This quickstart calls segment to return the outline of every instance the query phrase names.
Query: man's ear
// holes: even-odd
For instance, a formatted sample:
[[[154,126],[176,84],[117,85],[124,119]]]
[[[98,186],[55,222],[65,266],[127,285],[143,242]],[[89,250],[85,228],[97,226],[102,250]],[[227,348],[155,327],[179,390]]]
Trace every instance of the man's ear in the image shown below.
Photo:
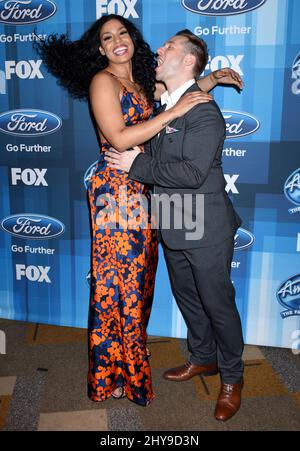
[[[99,50],[102,56],[105,56],[106,55],[104,50],[100,45]]]
[[[187,54],[186,56],[185,54],[184,62],[186,66],[190,68],[190,66],[194,66],[196,62],[196,58],[195,56],[191,54]]]

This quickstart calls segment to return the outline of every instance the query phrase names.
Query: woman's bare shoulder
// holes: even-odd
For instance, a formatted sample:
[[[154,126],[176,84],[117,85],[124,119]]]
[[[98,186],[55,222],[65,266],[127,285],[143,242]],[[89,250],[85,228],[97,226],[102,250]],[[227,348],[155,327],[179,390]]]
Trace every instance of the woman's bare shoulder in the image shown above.
[[[112,90],[116,92],[118,92],[120,88],[120,85],[116,77],[115,77],[105,70],[102,70],[95,74],[90,84],[90,90],[91,94],[95,89],[108,90],[106,89]]]

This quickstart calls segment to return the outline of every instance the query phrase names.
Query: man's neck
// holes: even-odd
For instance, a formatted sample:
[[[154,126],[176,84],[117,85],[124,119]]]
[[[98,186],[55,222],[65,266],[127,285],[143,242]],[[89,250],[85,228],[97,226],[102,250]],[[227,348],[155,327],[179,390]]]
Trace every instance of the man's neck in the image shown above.
[[[170,96],[176,89],[177,89],[184,85],[187,82],[193,78],[192,74],[188,76],[180,78],[177,77],[173,79],[167,80],[164,82],[167,88],[167,90]]]

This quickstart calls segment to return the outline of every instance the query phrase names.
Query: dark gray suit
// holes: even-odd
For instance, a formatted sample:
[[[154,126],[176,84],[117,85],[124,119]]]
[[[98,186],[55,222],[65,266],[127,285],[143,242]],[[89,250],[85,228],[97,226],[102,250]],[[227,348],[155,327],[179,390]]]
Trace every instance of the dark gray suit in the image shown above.
[[[145,147],[145,153],[138,155],[133,164],[129,173],[129,177],[142,183],[154,185],[155,194],[179,195],[182,200],[182,215],[184,208],[184,196],[190,194],[193,199],[191,203],[193,210],[191,214],[195,218],[196,196],[202,195],[204,202],[204,235],[195,239],[186,239],[188,230],[184,223],[180,229],[175,227],[173,221],[168,229],[163,228],[160,222],[159,238],[162,243],[169,273],[173,293],[188,327],[188,344],[191,355],[191,361],[196,364],[208,364],[217,361],[221,372],[223,382],[230,384],[239,383],[243,372],[241,357],[243,349],[243,341],[240,318],[235,303],[235,292],[230,276],[234,235],[241,222],[225,190],[225,182],[221,162],[225,131],[224,119],[216,103],[212,102],[197,105],[184,116],[173,121],[159,136],[152,139]],[[198,90],[198,86],[194,84],[187,92]],[[174,213],[174,208],[171,203],[171,217]]]

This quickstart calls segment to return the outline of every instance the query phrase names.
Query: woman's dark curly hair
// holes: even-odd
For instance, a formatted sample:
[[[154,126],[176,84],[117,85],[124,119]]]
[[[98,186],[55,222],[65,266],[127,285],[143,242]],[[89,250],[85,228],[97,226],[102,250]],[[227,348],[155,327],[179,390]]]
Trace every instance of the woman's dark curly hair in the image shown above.
[[[58,83],[69,91],[74,98],[88,100],[89,96],[89,86],[94,75],[108,66],[108,59],[100,54],[99,48],[101,44],[100,39],[100,33],[103,25],[113,19],[118,20],[127,30],[133,42],[135,50],[132,60],[132,65],[133,79],[142,89],[149,103],[152,105],[154,101],[155,83],[155,56],[150,47],[144,40],[139,30],[128,20],[120,16],[114,14],[110,14],[99,19],[87,30],[79,40],[74,41],[70,41],[65,34],[62,35],[52,34],[44,41],[39,41],[34,44],[36,50],[46,65],[50,73],[58,78]]]

